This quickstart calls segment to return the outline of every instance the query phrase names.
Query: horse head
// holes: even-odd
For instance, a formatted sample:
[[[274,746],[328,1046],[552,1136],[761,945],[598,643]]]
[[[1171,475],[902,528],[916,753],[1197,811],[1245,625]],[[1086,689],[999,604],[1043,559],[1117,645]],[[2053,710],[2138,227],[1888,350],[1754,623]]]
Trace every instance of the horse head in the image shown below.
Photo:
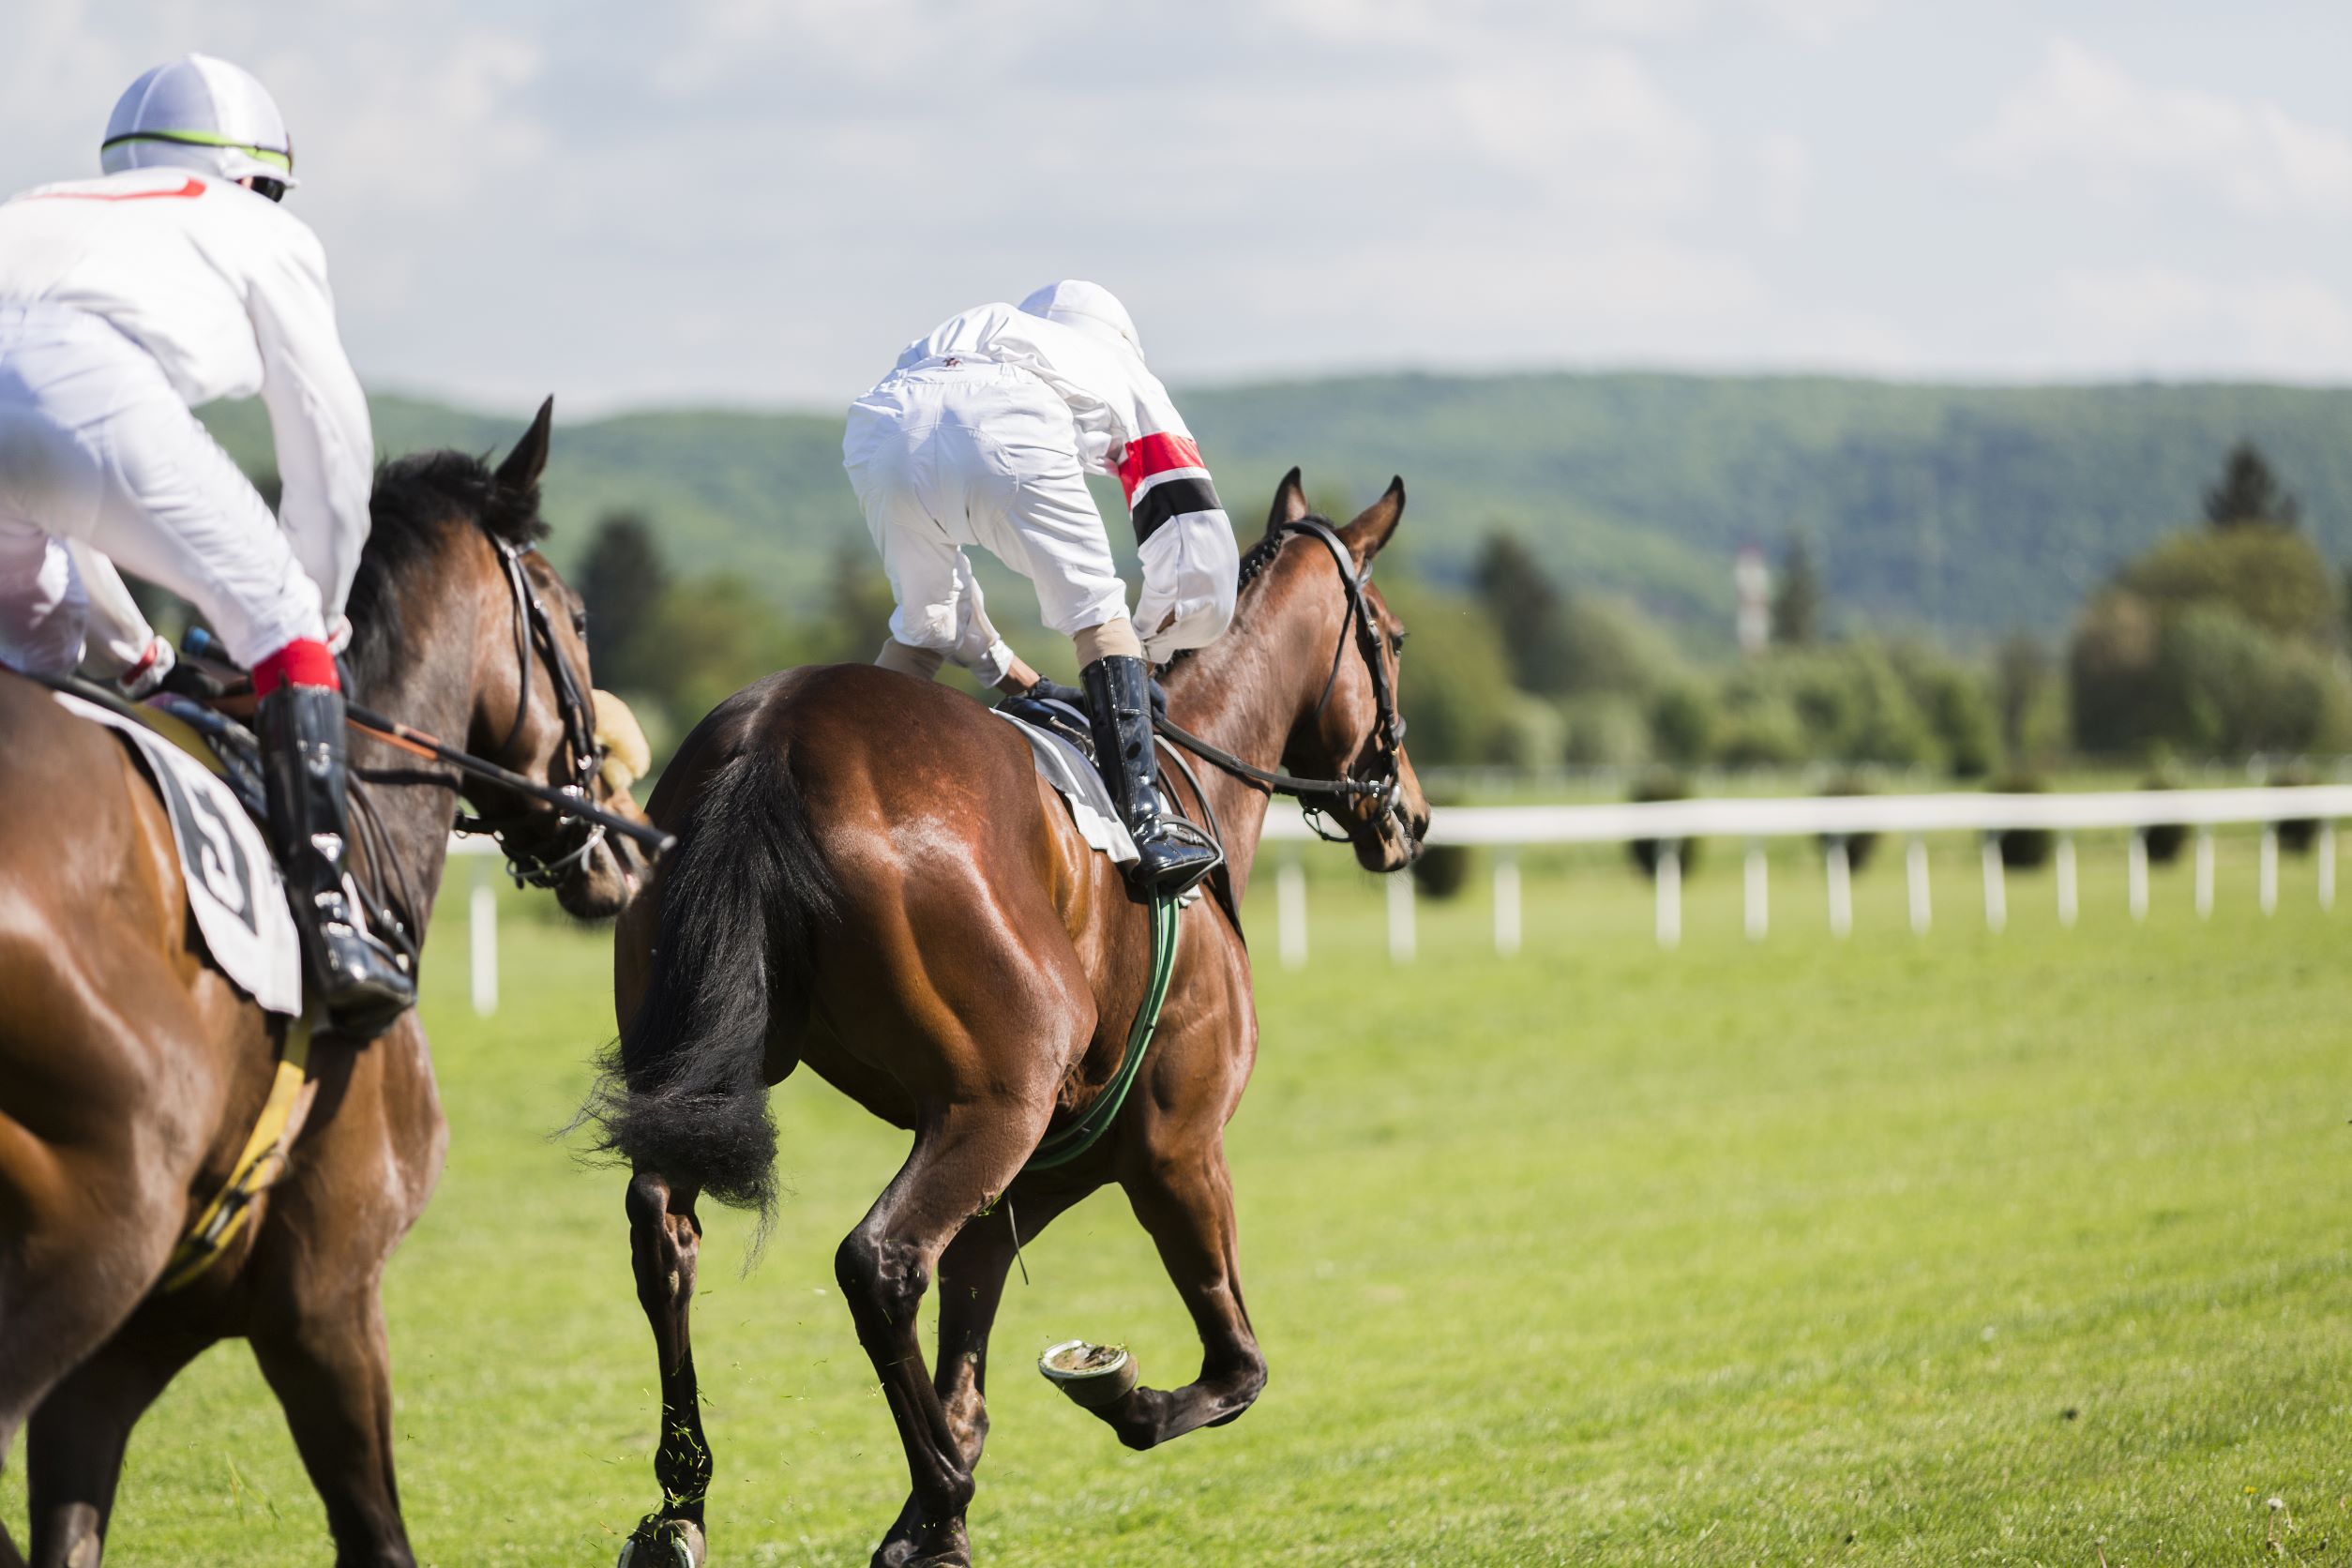
[[[420,722],[489,761],[624,815],[642,818],[628,788],[648,767],[645,741],[624,703],[593,686],[585,638],[586,607],[535,547],[550,532],[539,515],[539,481],[549,454],[551,398],[498,466],[449,450],[397,460],[380,469],[371,505],[375,528],[351,598],[355,635],[350,661],[362,697],[387,707],[378,689],[398,690],[400,707],[430,716]],[[590,920],[614,915],[643,880],[647,863],[635,844],[492,784],[469,779],[462,787],[478,829],[495,834],[517,878],[552,889],[568,913]]]
[[[1373,565],[1401,521],[1406,497],[1401,478],[1345,527],[1313,514],[1294,467],[1277,488],[1263,541],[1251,552],[1265,581],[1256,592],[1303,626],[1304,644],[1316,650],[1315,694],[1286,738],[1282,765],[1296,776],[1348,779],[1364,788],[1337,805],[1307,802],[1340,826],[1364,869],[1398,871],[1418,857],[1431,811],[1405,746],[1398,681],[1407,631],[1372,581]]]

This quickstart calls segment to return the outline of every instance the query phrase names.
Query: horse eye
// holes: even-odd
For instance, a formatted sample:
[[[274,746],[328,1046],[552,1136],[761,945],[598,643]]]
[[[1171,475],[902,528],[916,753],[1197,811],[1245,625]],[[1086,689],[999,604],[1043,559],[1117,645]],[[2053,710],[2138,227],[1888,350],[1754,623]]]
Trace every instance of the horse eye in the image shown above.
[[[573,628],[577,634],[584,639],[588,626],[588,613],[583,606],[572,611],[571,621]]]
[[[1400,655],[1410,634],[1407,630],[1399,629],[1391,634],[1390,642],[1393,653]]]

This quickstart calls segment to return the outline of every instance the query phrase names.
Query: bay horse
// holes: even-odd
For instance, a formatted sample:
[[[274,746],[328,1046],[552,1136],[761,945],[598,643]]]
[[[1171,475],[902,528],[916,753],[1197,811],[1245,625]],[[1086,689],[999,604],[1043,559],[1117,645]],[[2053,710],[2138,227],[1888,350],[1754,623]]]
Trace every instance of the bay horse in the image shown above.
[[[1278,490],[1265,536],[1244,558],[1234,622],[1221,639],[1167,671],[1168,719],[1229,765],[1179,799],[1221,829],[1229,856],[1213,891],[1182,912],[1177,966],[1141,1077],[1105,1136],[1075,1161],[1025,1170],[1044,1137],[1083,1114],[1118,1070],[1151,971],[1152,914],[1128,897],[1121,869],[1083,841],[1015,728],[949,689],[868,665],[791,670],[750,686],[715,709],[684,743],[647,805],[650,818],[681,840],[616,926],[616,1041],[593,1113],[604,1145],[633,1166],[626,1193],[635,1279],[657,1348],[663,1434],[655,1463],[665,1501],[624,1547],[633,1568],[701,1563],[712,1459],[702,1429],[689,1332],[704,1197],[766,1210],[774,1203],[776,1138],[766,1093],[801,1062],[882,1119],[914,1132],[912,1153],[837,1254],[837,1274],[905,1447],[912,1494],[872,1560],[890,1568],[970,1562],[964,1518],[984,1439],[987,1342],[1015,1248],[1091,1191],[1116,1182],[1153,1240],[1204,1346],[1199,1377],[1173,1391],[1137,1387],[1094,1411],[1134,1450],[1240,1416],[1267,1376],[1243,1299],[1223,1133],[1254,1063],[1258,1035],[1239,910],[1270,796],[1260,782],[1278,763],[1348,803],[1333,811],[1364,867],[1394,872],[1416,855],[1429,812],[1403,747],[1393,686],[1404,633],[1367,580],[1405,505],[1401,481],[1343,529],[1311,517],[1294,469]],[[954,1279],[940,1303],[938,1371],[927,1376],[915,1321],[933,1279]]]
[[[0,1451],[26,1426],[31,1560],[45,1568],[97,1568],[132,1425],[182,1367],[220,1338],[249,1338],[323,1502],[339,1564],[412,1564],[395,1486],[388,1353],[378,1287],[384,1263],[433,1189],[446,1140],[425,1035],[412,1013],[373,1041],[318,1035],[309,1050],[316,1093],[282,1178],[208,1271],[182,1290],[158,1289],[168,1258],[197,1210],[221,1189],[267,1095],[288,1020],[267,1015],[206,962],[195,940],[164,807],[116,736],[67,712],[41,685],[0,673]],[[578,788],[627,815],[636,807],[599,776],[598,745],[575,713],[588,670],[578,599],[533,550],[551,404],[496,469],[455,451],[407,457],[379,470],[371,500],[372,529],[351,596],[350,686],[387,716],[464,746],[538,783]],[[440,882],[459,798],[456,775],[354,734],[354,861],[408,930],[421,934]],[[611,915],[645,867],[636,852],[507,792],[470,784],[467,796],[493,818],[514,867],[552,888],[574,915]],[[27,1561],[0,1525],[0,1566]]]

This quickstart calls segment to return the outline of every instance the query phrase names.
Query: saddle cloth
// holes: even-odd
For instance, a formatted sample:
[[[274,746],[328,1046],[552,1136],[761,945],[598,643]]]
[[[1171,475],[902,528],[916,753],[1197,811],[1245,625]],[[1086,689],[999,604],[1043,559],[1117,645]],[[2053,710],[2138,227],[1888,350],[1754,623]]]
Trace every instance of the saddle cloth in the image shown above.
[[[230,788],[191,756],[129,716],[62,692],[53,697],[68,711],[111,729],[128,739],[166,807],[182,867],[189,910],[216,966],[265,1010],[291,1016],[301,1012],[303,970],[298,939],[279,872],[255,823]]]
[[[1037,773],[1062,796],[1077,828],[1090,845],[1122,866],[1136,862],[1140,856],[1093,760],[1064,736],[998,707],[989,710],[1019,730],[1030,744]]]

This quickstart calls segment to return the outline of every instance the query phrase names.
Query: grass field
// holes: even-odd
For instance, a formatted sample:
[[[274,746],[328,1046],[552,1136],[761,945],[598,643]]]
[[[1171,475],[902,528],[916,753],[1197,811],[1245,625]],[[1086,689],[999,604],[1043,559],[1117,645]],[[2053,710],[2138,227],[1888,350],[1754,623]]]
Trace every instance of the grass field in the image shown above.
[[[2082,926],[2058,928],[2043,874],[2014,879],[2006,936],[1974,919],[1970,863],[1940,863],[1937,930],[1912,938],[1893,854],[1856,880],[1856,935],[1831,941],[1810,886],[1777,879],[1772,940],[1742,942],[1734,860],[1719,855],[1689,882],[1682,950],[1653,948],[1647,888],[1612,864],[1529,875],[1525,954],[1491,957],[1483,888],[1424,910],[1419,963],[1388,965],[1377,887],[1319,857],[1311,966],[1259,975],[1265,1052],[1231,1137],[1249,1299],[1274,1368],[1269,1393],[1241,1423],[1133,1456],[1025,1367],[1044,1344],[1074,1334],[1129,1342],[1153,1382],[1188,1377],[1196,1347],[1151,1249],[1114,1194],[1096,1197],[1030,1247],[996,1334],[995,1430],[972,1519],[976,1553],[994,1564],[1741,1562],[2206,1563],[2352,1560],[2352,1092],[2344,924],[2312,906],[2308,864],[2291,861],[2278,916],[2254,912],[2251,844],[2225,838],[2217,913],[2194,920],[2184,868],[2159,871],[2149,923],[2125,920],[2119,854],[2085,852]],[[454,1136],[442,1191],[389,1274],[403,1490],[420,1559],[438,1564],[603,1564],[653,1496],[650,1348],[630,1288],[618,1183],[545,1140],[575,1106],[606,1018],[606,942],[507,905],[507,1010],[486,1025],[464,1013],[462,942],[445,936],[427,1004]],[[897,1445],[831,1281],[830,1252],[904,1153],[902,1140],[810,1080],[778,1093],[792,1197],[757,1272],[738,1278],[747,1228],[733,1214],[714,1223],[697,1327],[715,1452],[714,1546],[722,1564],[861,1564],[905,1492]],[[330,1557],[315,1501],[249,1356],[229,1346],[184,1377],[135,1441],[110,1564],[319,1563]]]

